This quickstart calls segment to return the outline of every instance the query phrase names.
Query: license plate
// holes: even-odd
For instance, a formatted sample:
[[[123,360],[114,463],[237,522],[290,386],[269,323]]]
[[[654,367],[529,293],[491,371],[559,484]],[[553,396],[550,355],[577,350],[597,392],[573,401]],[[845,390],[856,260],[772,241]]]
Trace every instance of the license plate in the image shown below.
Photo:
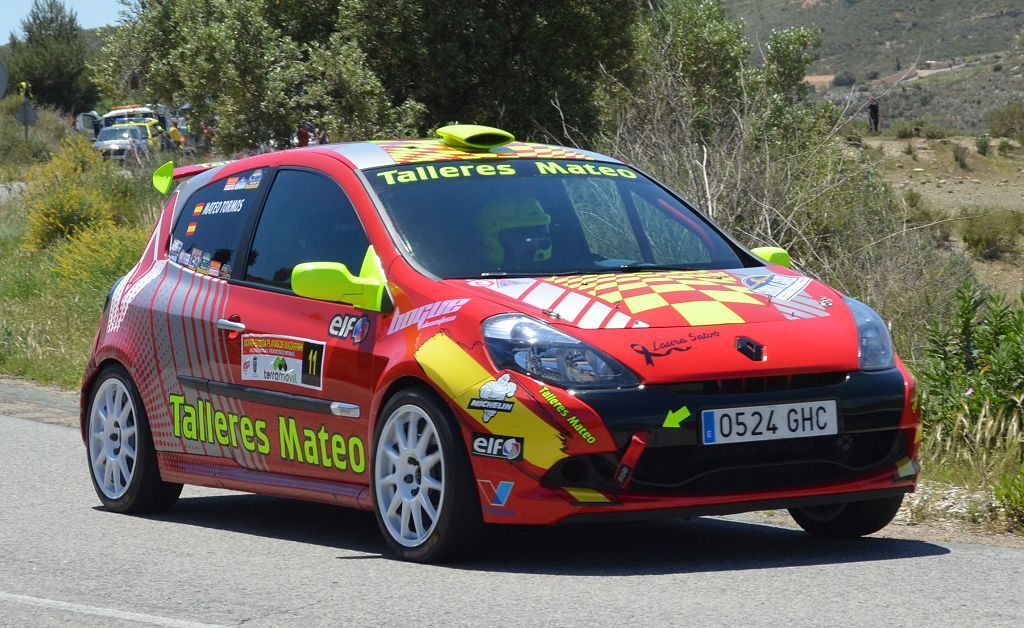
[[[835,400],[702,410],[702,437],[704,445],[711,445],[832,435],[838,433],[838,418]]]

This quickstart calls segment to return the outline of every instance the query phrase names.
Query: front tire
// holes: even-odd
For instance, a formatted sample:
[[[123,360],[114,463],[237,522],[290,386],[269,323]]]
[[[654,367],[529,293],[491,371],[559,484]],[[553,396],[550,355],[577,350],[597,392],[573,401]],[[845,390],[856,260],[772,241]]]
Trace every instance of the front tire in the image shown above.
[[[163,482],[160,477],[146,413],[137,389],[126,370],[117,364],[105,368],[98,376],[91,390],[88,407],[86,449],[92,482],[97,495],[106,508],[121,513],[152,513],[167,510],[175,503],[182,489],[181,484]]]
[[[438,562],[452,558],[460,551],[472,546],[481,527],[481,514],[468,458],[451,412],[432,395],[420,389],[407,389],[398,393],[385,405],[377,426],[371,478],[377,522],[390,549],[402,559],[415,562]]]
[[[853,538],[871,534],[884,528],[893,520],[903,502],[903,494],[894,497],[810,507],[789,509],[789,513],[804,530],[813,536],[836,539]]]

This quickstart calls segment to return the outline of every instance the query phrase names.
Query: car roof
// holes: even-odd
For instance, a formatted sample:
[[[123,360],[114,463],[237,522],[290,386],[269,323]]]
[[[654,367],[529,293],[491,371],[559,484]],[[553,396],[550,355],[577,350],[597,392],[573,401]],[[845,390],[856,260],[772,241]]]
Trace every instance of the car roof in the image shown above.
[[[385,140],[330,145],[318,147],[334,151],[350,161],[358,170],[389,166],[463,160],[536,159],[582,160],[620,163],[620,161],[602,154],[575,148],[544,144],[513,141],[506,144],[488,149],[470,150],[450,146],[440,139],[414,139],[410,140]]]

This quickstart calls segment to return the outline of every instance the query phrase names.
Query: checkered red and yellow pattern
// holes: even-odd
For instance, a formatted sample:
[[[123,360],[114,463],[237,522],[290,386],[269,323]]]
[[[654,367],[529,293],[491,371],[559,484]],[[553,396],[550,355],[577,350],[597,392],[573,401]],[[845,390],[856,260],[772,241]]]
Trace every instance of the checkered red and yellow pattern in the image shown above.
[[[439,140],[399,140],[373,142],[387,152],[396,164],[403,164],[458,160],[516,158],[539,159],[562,159],[595,160],[592,156],[568,148],[538,144],[519,142],[514,142],[486,151],[466,151],[450,147]]]
[[[746,308],[764,308],[767,303],[742,285],[736,277],[728,273],[701,271],[668,271],[637,274],[588,275],[553,278],[548,281],[591,296],[626,310],[634,316],[646,321],[654,316],[679,315],[689,326],[712,325],[749,322],[745,315]]]

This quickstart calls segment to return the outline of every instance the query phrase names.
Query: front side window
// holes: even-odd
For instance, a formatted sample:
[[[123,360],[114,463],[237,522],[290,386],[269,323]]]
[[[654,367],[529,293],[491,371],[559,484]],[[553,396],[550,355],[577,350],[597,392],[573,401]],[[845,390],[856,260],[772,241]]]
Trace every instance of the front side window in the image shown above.
[[[369,243],[353,206],[338,184],[324,175],[304,170],[283,170],[278,173],[270,190],[254,234],[246,271],[246,281],[287,289],[291,289],[291,272],[297,264],[315,261],[343,262],[353,275],[358,274]]]
[[[243,230],[254,207],[261,187],[269,183],[264,177],[269,174],[266,169],[254,169],[212,182],[192,195],[182,209],[173,232],[169,254],[171,260],[198,272],[226,279],[237,273],[235,256]]]
[[[527,276],[615,272],[624,269],[725,269],[745,266],[740,253],[716,228],[659,185],[623,164],[560,160],[481,160],[378,168],[364,173],[395,231],[404,253],[426,271],[443,279],[518,275]]]

